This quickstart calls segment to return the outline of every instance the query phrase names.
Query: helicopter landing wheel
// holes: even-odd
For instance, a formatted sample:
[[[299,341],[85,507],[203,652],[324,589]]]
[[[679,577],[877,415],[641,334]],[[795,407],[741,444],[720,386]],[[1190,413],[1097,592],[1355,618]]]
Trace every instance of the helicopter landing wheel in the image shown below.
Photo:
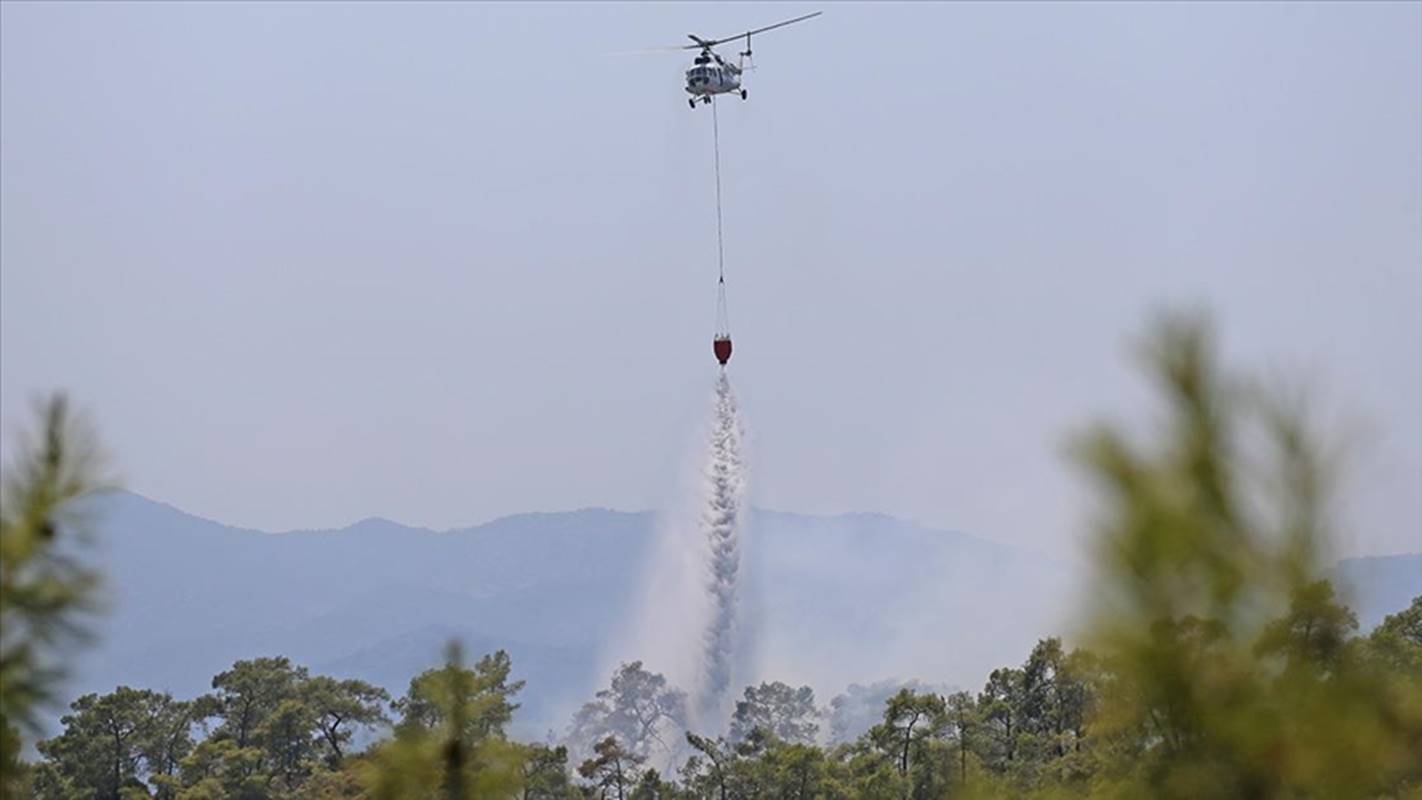
[[[747,90],[743,89],[740,92],[741,99],[746,100],[748,96]]]
[[[696,106],[696,102],[695,99],[689,99],[689,105],[692,110],[694,110]]]

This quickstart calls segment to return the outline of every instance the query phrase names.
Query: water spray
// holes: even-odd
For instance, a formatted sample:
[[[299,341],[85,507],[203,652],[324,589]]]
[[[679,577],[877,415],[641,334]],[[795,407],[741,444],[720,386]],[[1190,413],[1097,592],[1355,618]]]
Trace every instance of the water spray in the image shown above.
[[[726,370],[722,368],[716,381],[712,423],[701,501],[700,527],[706,550],[706,596],[709,612],[702,640],[702,669],[695,697],[698,720],[702,725],[723,723],[739,641],[737,620],[740,561],[740,540],[745,483],[745,465],[742,454],[743,431],[735,398]]]

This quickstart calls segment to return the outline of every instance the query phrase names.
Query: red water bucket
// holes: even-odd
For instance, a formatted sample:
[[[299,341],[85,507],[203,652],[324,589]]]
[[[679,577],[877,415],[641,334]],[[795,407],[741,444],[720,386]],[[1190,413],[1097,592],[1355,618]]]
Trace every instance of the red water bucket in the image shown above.
[[[732,352],[732,342],[729,336],[715,338],[713,342],[713,349],[715,356],[721,365],[725,365],[730,359]]]

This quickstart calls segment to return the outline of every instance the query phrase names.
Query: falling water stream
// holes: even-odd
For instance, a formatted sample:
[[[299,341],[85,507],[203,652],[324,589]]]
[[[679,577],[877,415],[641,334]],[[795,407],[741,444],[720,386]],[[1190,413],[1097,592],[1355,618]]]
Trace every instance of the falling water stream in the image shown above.
[[[702,640],[703,653],[700,680],[695,696],[697,716],[702,724],[724,722],[738,643],[738,594],[740,575],[740,540],[746,479],[742,448],[743,432],[736,401],[726,370],[721,369],[716,383],[713,414],[701,492],[699,524],[705,548],[705,586],[708,614]]]

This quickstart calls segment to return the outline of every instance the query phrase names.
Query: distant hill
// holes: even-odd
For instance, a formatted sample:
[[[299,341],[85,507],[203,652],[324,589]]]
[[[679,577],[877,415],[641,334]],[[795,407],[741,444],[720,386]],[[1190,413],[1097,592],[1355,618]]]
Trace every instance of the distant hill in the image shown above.
[[[108,613],[98,625],[99,641],[75,659],[70,696],[130,684],[191,696],[208,690],[210,677],[242,658],[282,653],[318,672],[369,679],[399,695],[414,674],[438,662],[443,645],[457,636],[472,656],[500,648],[510,651],[517,677],[528,681],[514,725],[521,736],[564,730],[570,711],[604,683],[614,659],[652,656],[610,650],[638,620],[662,522],[656,514],[594,510],[516,515],[469,528],[438,532],[371,518],[342,529],[272,533],[228,527],[130,493],[116,492],[96,500],[99,557],[107,576]],[[743,617],[755,640],[754,678],[810,682],[824,704],[849,684],[899,678],[976,687],[992,667],[1020,662],[1038,637],[1062,632],[1072,605],[1071,577],[1066,566],[961,533],[929,529],[877,513],[822,517],[756,510],[747,523]],[[1362,559],[1341,564],[1367,621],[1404,605],[1416,588],[1417,562]]]

